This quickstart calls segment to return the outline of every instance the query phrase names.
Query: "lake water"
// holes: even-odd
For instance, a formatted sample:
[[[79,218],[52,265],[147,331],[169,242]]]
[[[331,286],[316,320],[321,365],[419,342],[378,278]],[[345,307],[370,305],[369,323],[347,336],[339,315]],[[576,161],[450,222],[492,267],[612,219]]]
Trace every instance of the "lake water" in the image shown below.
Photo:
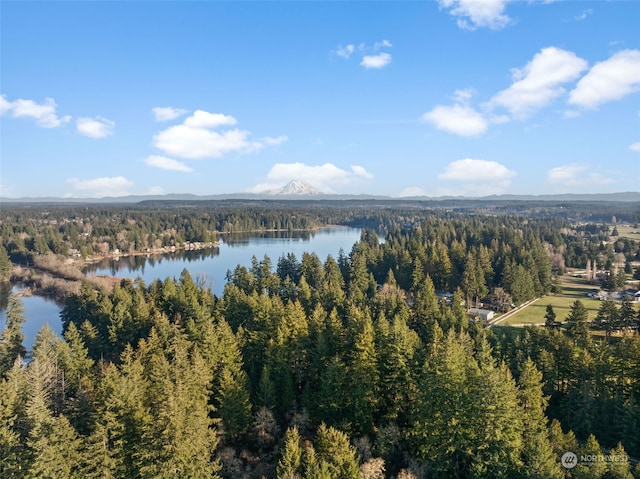
[[[336,259],[341,249],[348,255],[354,243],[360,239],[360,228],[323,228],[313,232],[272,233],[239,235],[225,235],[219,247],[195,251],[180,251],[170,254],[154,256],[135,256],[110,259],[88,266],[85,271],[87,275],[91,274],[113,276],[135,279],[141,277],[147,285],[157,279],[178,278],[185,267],[194,279],[204,277],[207,285],[218,296],[222,295],[228,270],[232,270],[238,265],[250,267],[253,255],[260,261],[267,255],[271,260],[273,270],[275,272],[278,260],[282,256],[292,252],[300,260],[304,252],[315,252],[323,263],[329,254]],[[25,346],[29,349],[38,330],[46,323],[60,334],[61,324],[59,316],[61,306],[46,298],[39,296],[22,297],[26,319],[24,331],[26,337]],[[0,290],[0,329],[4,328],[7,289]],[[12,291],[17,292],[18,288],[14,287]]]

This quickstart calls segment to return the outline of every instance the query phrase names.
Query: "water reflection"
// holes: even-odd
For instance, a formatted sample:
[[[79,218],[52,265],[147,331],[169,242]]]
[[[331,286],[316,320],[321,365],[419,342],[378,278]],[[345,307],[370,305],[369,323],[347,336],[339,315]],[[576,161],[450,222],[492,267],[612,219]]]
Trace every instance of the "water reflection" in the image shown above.
[[[118,276],[123,272],[134,273],[140,276],[145,276],[146,268],[153,269],[165,262],[179,261],[189,263],[200,262],[209,258],[213,258],[220,255],[220,251],[219,247],[214,247],[198,250],[179,250],[170,253],[127,256],[116,258],[107,258],[86,266],[82,271],[86,274],[91,274],[109,272],[111,276]]]

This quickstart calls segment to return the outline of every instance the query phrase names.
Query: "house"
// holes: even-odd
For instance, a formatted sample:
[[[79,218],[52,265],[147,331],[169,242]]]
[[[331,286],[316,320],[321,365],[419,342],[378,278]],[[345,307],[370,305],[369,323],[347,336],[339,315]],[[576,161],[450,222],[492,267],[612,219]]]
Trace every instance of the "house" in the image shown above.
[[[440,291],[436,291],[436,295],[439,302],[443,302],[447,304],[451,304],[454,295],[450,292]]]
[[[626,289],[628,290],[624,290],[621,294],[623,299],[628,301],[639,302],[640,302],[640,290],[630,289]]]
[[[490,310],[475,308],[470,308],[467,312],[471,319],[480,318],[484,322],[491,320],[494,317],[495,313],[494,311]]]

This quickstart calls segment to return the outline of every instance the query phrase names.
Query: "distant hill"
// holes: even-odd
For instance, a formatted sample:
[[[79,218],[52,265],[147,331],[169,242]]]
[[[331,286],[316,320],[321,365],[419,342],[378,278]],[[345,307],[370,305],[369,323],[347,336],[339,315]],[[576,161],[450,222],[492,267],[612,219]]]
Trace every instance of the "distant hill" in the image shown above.
[[[405,197],[393,197],[380,195],[354,194],[328,194],[322,192],[302,181],[293,181],[281,188],[260,193],[243,193],[208,195],[178,194],[156,195],[135,195],[116,197],[90,198],[35,197],[7,198],[0,197],[0,204],[17,203],[86,204],[115,203],[130,204],[148,201],[187,201],[191,202],[225,200],[312,200],[378,200],[404,202],[431,202],[442,203],[471,202],[496,203],[527,202],[640,202],[640,192],[626,192],[602,194],[567,194],[545,195],[496,195],[481,197],[446,196],[440,197],[421,196]]]

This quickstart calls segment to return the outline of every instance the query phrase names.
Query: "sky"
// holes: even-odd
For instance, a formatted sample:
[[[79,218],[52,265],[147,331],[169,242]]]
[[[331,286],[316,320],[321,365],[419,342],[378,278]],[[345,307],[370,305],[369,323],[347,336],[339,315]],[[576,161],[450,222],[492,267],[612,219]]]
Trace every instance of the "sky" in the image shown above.
[[[299,179],[326,193],[407,196],[482,196],[500,194],[608,193],[640,190],[640,2],[634,0],[600,1],[437,0],[427,1],[175,1],[1,1],[0,12],[0,197],[104,197],[157,194],[205,195],[267,191]]]

